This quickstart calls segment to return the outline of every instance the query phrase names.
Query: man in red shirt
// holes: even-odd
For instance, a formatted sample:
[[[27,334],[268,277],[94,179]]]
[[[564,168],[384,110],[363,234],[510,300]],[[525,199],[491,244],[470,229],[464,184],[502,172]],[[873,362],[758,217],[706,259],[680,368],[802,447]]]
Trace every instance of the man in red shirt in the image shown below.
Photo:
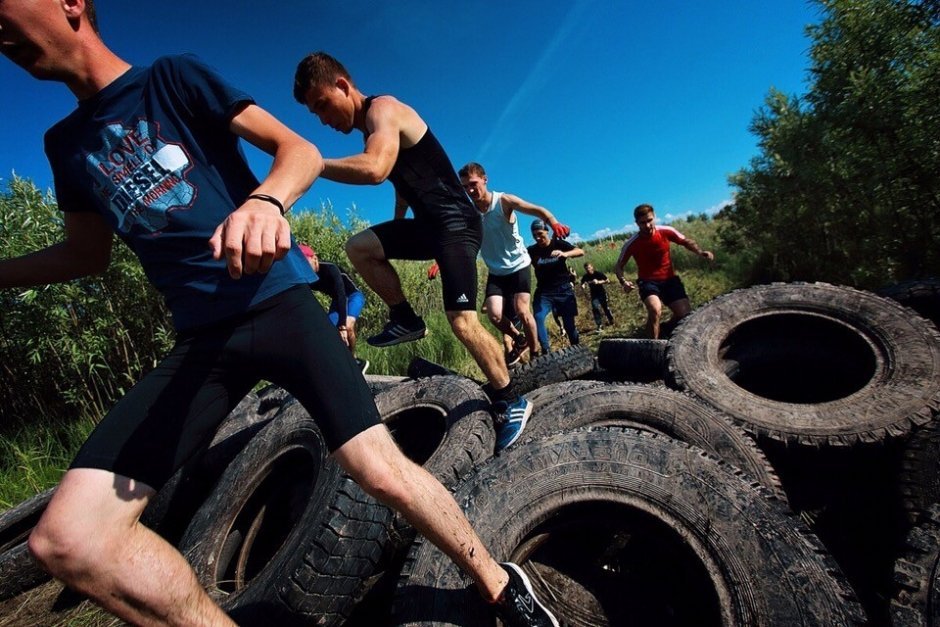
[[[691,306],[680,277],[675,274],[670,257],[670,244],[675,243],[710,261],[715,258],[712,252],[702,250],[694,240],[686,237],[670,226],[656,226],[653,207],[647,203],[635,207],[634,214],[639,231],[624,243],[614,270],[624,292],[631,292],[636,286],[623,277],[623,268],[631,256],[637,262],[639,295],[647,310],[648,315],[646,327],[649,334],[654,340],[659,337],[662,306],[664,302],[672,311],[672,320],[677,321],[691,312]]]

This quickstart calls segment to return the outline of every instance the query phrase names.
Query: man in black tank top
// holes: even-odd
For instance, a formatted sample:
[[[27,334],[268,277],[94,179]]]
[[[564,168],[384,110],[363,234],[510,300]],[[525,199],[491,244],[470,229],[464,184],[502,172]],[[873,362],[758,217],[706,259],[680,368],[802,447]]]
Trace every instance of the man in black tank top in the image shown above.
[[[344,158],[324,160],[323,178],[351,184],[375,185],[390,179],[396,191],[394,220],[377,225],[350,238],[345,250],[359,274],[390,308],[390,320],[381,333],[366,340],[372,346],[388,346],[425,337],[426,326],[407,301],[391,259],[434,260],[439,264],[446,315],[457,338],[465,345],[490,382],[497,433],[497,450],[512,445],[522,433],[533,405],[515,392],[499,344],[482,326],[476,312],[477,279],[476,260],[482,238],[481,216],[463,189],[453,165],[435,136],[414,109],[390,96],[366,97],[355,85],[346,69],[334,58],[319,51],[301,60],[295,73],[294,97],[328,126],[347,135],[354,130],[364,133],[364,152]],[[496,605],[506,625],[557,625],[557,621],[533,596],[524,577],[519,577],[515,564],[498,569],[489,554],[474,557],[469,565],[461,547],[439,547],[471,573],[485,597],[501,601]],[[454,534],[447,514],[425,521],[432,537],[447,538]],[[451,512],[455,504],[440,502],[441,512]],[[415,217],[404,218],[409,206]]]

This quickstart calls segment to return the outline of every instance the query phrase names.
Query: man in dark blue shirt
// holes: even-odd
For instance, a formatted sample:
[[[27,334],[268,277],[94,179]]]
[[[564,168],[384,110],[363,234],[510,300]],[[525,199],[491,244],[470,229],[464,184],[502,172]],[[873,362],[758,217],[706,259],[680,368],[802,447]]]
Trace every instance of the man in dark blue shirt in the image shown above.
[[[214,625],[234,624],[204,591],[183,556],[138,521],[154,493],[211,438],[220,421],[262,377],[286,387],[316,419],[335,460],[370,493],[402,512],[473,576],[488,599],[500,598],[513,575],[493,560],[444,486],[402,454],[382,422],[362,375],[307,285],[316,277],[292,239],[283,213],[308,189],[324,167],[318,151],[197,60],[189,56],[161,58],[148,68],[132,67],[109,50],[97,34],[93,1],[1,0],[0,5],[0,52],[37,78],[63,82],[79,100],[76,110],[47,133],[46,146],[64,219],[64,241],[29,255],[0,261],[0,289],[63,281],[103,271],[108,265],[114,231],[137,254],[150,281],[164,294],[178,332],[172,351],[110,410],[79,451],[29,538],[29,549],[42,566],[57,578],[131,624]],[[272,168],[261,182],[253,177],[239,148],[239,137],[274,156]]]

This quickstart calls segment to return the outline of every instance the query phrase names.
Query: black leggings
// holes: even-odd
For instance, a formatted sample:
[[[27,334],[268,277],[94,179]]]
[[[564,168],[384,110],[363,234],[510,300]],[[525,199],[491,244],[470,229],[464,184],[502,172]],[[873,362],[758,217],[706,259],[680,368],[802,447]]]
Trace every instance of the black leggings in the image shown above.
[[[382,422],[361,372],[308,287],[298,285],[260,303],[241,316],[192,332],[181,334],[171,352],[118,402],[94,430],[73,461],[71,468],[96,468],[111,471],[159,489],[174,472],[210,441],[221,421],[262,378],[281,386],[296,397],[318,423],[332,452],[357,434]]]

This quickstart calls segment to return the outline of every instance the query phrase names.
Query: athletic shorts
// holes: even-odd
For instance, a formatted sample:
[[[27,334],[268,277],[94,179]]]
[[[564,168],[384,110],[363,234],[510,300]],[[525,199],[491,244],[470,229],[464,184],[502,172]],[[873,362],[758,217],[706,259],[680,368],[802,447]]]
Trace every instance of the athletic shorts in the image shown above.
[[[386,259],[419,260],[435,260],[439,265],[445,311],[476,311],[477,293],[477,269],[476,260],[482,239],[482,224],[479,220],[470,222],[465,229],[457,231],[445,231],[425,222],[412,219],[400,219],[386,222],[370,227],[381,243]]]
[[[679,300],[688,298],[682,282],[678,275],[662,281],[638,279],[639,296],[644,302],[647,297],[653,295],[658,296],[663,303],[668,305]]]
[[[498,296],[509,297],[519,293],[531,294],[531,264],[521,269],[507,275],[495,275],[491,273],[488,276],[485,291],[485,298],[492,296]]]
[[[358,367],[308,286],[296,286],[260,303],[233,319],[181,334],[169,354],[116,404],[92,432],[70,467],[102,469],[140,481],[157,490],[188,460],[208,445],[221,421],[262,378],[281,386],[297,398],[317,422],[331,451],[365,430],[382,422],[371,393]]]
[[[365,304],[365,297],[363,293],[359,291],[355,291],[348,295],[346,304],[347,312],[347,317],[358,318]],[[339,314],[331,303],[328,315],[330,322],[335,326],[340,325]],[[345,319],[343,322],[345,325]]]

